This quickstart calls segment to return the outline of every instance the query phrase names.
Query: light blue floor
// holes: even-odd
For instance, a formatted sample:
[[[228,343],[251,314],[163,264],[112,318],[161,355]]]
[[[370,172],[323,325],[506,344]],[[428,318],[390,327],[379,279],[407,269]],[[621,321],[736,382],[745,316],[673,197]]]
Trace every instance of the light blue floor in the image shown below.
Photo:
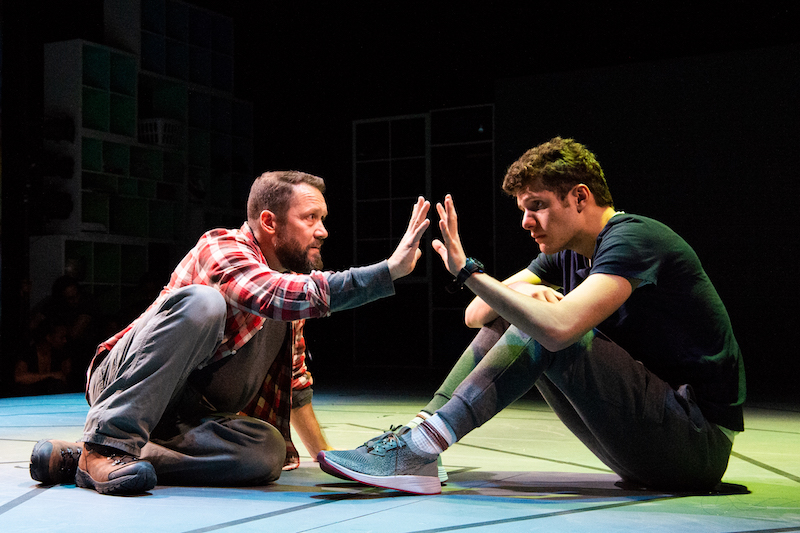
[[[81,395],[77,395],[0,399],[0,532],[186,532],[217,531],[232,532],[369,531],[398,533],[428,531],[568,531],[773,532],[800,531],[800,406],[750,406],[746,411],[747,431],[737,437],[729,468],[723,481],[728,484],[725,494],[694,496],[624,490],[614,484],[619,481],[570,434],[542,402],[520,400],[442,455],[451,478],[439,496],[415,496],[343,482],[322,472],[301,449],[301,467],[268,486],[252,488],[174,487],[158,486],[148,495],[133,497],[104,496],[72,485],[41,487],[29,477],[29,458],[32,445],[41,438],[78,439],[87,407]],[[317,391],[314,407],[329,440],[337,448],[352,448],[392,425],[407,422],[428,399],[401,394],[368,395],[352,391],[331,392]]]

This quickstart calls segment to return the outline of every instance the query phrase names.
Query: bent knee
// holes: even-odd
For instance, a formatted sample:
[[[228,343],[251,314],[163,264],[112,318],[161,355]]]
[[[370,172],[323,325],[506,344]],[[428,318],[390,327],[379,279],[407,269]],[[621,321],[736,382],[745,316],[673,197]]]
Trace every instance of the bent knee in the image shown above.
[[[233,426],[242,436],[247,452],[242,454],[241,458],[243,471],[249,472],[245,483],[251,485],[258,485],[268,483],[276,480],[280,477],[286,456],[286,442],[280,431],[270,424],[261,420],[250,417],[241,417],[230,420],[224,424],[229,427]]]
[[[191,321],[199,327],[210,327],[216,325],[223,326],[227,315],[227,304],[221,293],[212,287],[201,285],[189,285],[174,291],[165,304],[169,308],[182,312],[186,318]]]

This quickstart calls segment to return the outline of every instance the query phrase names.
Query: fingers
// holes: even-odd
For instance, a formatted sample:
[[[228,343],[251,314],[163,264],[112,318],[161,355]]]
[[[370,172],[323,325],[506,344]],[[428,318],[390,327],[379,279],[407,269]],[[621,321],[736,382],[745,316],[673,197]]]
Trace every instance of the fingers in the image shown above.
[[[422,236],[430,225],[430,220],[426,218],[415,228],[413,228],[412,238],[412,242],[419,242]]]
[[[417,243],[430,225],[430,220],[426,218],[431,204],[421,196],[420,196],[413,207],[411,216],[406,233],[411,239],[412,243]]]
[[[421,224],[427,221],[427,215],[431,204],[421,196],[419,196],[412,210],[412,214],[409,223],[409,229],[412,230]]]
[[[438,239],[434,239],[431,244],[433,248],[438,254],[441,258],[446,267],[448,263],[448,254],[446,246],[444,245],[442,241]]]

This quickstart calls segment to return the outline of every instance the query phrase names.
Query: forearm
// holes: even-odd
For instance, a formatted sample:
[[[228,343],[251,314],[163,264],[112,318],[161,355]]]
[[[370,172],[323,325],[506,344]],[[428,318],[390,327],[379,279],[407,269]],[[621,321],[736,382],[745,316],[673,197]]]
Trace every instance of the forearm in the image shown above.
[[[467,279],[465,285],[477,295],[481,303],[475,306],[476,316],[481,309],[480,305],[487,307],[490,311],[483,316],[488,317],[492,314],[502,317],[529,335],[548,350],[557,351],[575,342],[582,335],[571,329],[558,304],[531,298],[510,288],[506,285],[486,274],[478,273]]]
[[[499,314],[480,297],[476,297],[468,306],[465,311],[465,322],[468,327],[476,328],[480,328],[488,324],[498,318]],[[505,286],[510,286],[516,283],[538,284],[542,283],[541,279],[528,269],[523,269],[502,282]]]
[[[372,265],[364,267],[355,267],[339,272],[326,273],[327,280],[330,290],[331,312],[354,308],[365,304],[394,294],[394,285],[389,270],[387,260]]]
[[[313,410],[312,403],[308,403],[300,407],[293,408],[290,419],[292,427],[299,437],[312,459],[315,459],[319,451],[331,449],[320,427]]]
[[[565,296],[551,300],[532,298],[505,285],[485,274],[477,273],[467,279],[466,285],[496,311],[501,316],[529,335],[550,351],[557,351],[567,347],[574,343],[616,311],[630,296],[637,282],[620,276],[607,274],[592,274],[582,284]]]

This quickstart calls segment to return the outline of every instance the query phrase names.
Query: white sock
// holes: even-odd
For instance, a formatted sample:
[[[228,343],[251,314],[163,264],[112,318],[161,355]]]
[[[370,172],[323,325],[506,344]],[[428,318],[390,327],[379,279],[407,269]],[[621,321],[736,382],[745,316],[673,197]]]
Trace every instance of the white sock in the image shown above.
[[[413,447],[430,454],[437,455],[441,453],[456,441],[455,435],[443,419],[436,414],[431,417],[420,424],[411,431],[409,439]]]

